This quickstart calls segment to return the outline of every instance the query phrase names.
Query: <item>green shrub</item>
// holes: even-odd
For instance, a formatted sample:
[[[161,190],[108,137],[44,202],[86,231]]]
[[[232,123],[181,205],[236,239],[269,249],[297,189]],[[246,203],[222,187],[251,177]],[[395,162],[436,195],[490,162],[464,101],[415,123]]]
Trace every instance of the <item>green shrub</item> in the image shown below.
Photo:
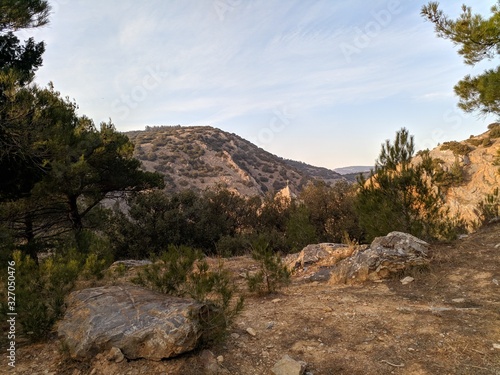
[[[20,251],[15,251],[12,258],[15,264],[16,288],[16,310],[22,333],[27,335],[34,341],[45,338],[58,318],[62,317],[65,297],[72,291],[82,267],[82,257],[72,251],[63,256],[49,256],[38,265],[28,256],[23,256]],[[7,312],[6,298],[2,298],[0,309],[4,317]],[[7,290],[3,286],[2,291]]]
[[[146,267],[133,281],[139,284],[167,294],[181,297],[188,296],[209,307],[201,317],[202,331],[202,344],[205,345],[222,340],[227,332],[227,328],[234,318],[243,309],[243,301],[241,297],[235,300],[236,287],[232,281],[230,273],[222,267],[224,263],[220,262],[214,272],[211,270],[206,260],[202,259],[201,252],[186,246],[176,247],[171,245],[160,257],[156,262]]]
[[[471,150],[472,152],[472,148],[465,144],[455,141],[451,141],[449,142],[444,142],[442,146],[441,145],[441,150],[450,150],[452,151],[454,155],[458,156],[459,155],[466,156]]]
[[[83,269],[84,276],[88,279],[96,278],[97,279],[102,279],[104,275],[104,271],[106,270],[109,265],[105,259],[99,258],[96,253],[92,253],[87,256]]]
[[[227,329],[244,307],[244,301],[243,297],[235,298],[235,294],[237,289],[231,278],[230,272],[223,267],[223,263],[220,259],[215,271],[210,271],[208,264],[205,260],[197,262],[197,272],[193,272],[190,276],[188,282],[189,295],[196,300],[206,304],[209,308],[205,314],[201,316],[202,332],[202,345],[209,345],[223,340],[227,333]]]
[[[495,139],[500,137],[500,123],[493,123],[488,126],[489,132],[489,137]]]
[[[491,194],[487,194],[483,201],[478,204],[477,210],[479,214],[480,220],[480,224],[484,225],[490,221],[495,218],[500,217],[500,195],[499,188],[495,188]]]
[[[277,254],[273,252],[268,243],[264,237],[261,237],[252,244],[252,258],[256,260],[259,264],[259,269],[255,274],[251,275],[247,272],[247,279],[249,290],[261,294],[269,294],[275,292],[290,281],[290,273],[286,267],[282,262],[281,257]]]
[[[167,251],[162,252],[158,258],[153,258],[153,264],[146,267],[132,281],[138,284],[146,287],[166,294],[178,296],[184,296],[187,292],[187,283],[188,277],[192,272],[195,261],[202,259],[202,253],[188,246],[181,246],[177,247],[173,245],[169,245]]]
[[[229,257],[233,256],[242,255],[246,253],[248,249],[248,243],[247,239],[242,236],[237,235],[233,236],[226,235],[221,237],[216,244],[216,249],[218,254],[223,257]]]

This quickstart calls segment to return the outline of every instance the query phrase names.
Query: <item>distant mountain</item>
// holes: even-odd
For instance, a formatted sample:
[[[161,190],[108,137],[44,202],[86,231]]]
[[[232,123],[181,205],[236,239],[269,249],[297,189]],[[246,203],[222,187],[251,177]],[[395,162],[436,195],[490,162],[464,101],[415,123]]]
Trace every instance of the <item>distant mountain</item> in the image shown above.
[[[363,173],[368,172],[372,169],[374,169],[374,166],[351,166],[347,167],[335,168],[334,171],[342,175],[355,174]]]
[[[352,182],[356,182],[360,174],[363,174],[365,178],[368,178],[372,169],[374,169],[374,166],[351,166],[349,167],[335,168],[334,171],[342,175],[347,181]]]
[[[288,186],[293,194],[298,193],[309,181],[317,179],[330,183],[345,179],[338,173],[331,170],[281,158],[266,151],[239,136],[208,126],[161,126],[157,127],[147,127],[145,131],[132,131],[126,133],[135,145],[135,156],[141,160],[146,170],[159,172],[165,175],[166,190],[172,192],[188,189],[200,191],[218,184],[238,192],[244,196],[261,195],[269,191],[276,192]]]

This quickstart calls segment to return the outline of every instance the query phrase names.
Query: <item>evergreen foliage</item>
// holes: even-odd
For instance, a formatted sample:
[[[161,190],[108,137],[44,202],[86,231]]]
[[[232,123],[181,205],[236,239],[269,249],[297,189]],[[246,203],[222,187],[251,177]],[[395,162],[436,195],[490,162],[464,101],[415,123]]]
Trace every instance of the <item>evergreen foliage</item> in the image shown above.
[[[447,218],[443,206],[444,202],[432,178],[432,171],[429,167],[430,163],[428,158],[418,165],[411,164],[414,153],[414,139],[404,127],[395,134],[396,136],[393,144],[388,140],[382,145],[382,149],[374,171],[367,180],[361,176],[358,181],[358,193],[356,205],[361,227],[365,230],[367,239],[371,240],[375,237],[387,234],[392,231],[400,231],[412,234],[420,238],[429,239],[445,238],[452,235],[454,226]]]
[[[477,208],[480,216],[480,221],[479,225],[483,225],[488,223],[492,220],[496,218],[500,217],[500,193],[499,188],[494,188],[491,194],[487,194],[483,201],[479,203]]]
[[[224,339],[228,327],[237,315],[242,311],[244,302],[242,297],[236,298],[235,294],[237,290],[228,271],[224,268],[221,260],[215,270],[211,270],[209,265],[200,252],[190,247],[184,246],[178,247],[171,245],[158,257],[153,264],[146,266],[133,281],[138,284],[166,294],[182,297],[190,297],[201,303],[205,304],[208,308],[205,315],[200,316],[202,327],[202,344],[206,345]]]
[[[491,8],[492,15],[487,19],[478,14],[473,14],[470,6],[462,5],[462,12],[456,20],[449,18],[440,8],[438,2],[430,2],[422,8],[421,15],[434,24],[436,33],[438,37],[451,40],[453,44],[459,47],[458,53],[464,58],[464,62],[469,65],[474,65],[485,59],[490,60],[494,59],[500,52],[500,5],[496,5]],[[467,75],[454,88],[455,92],[459,97],[459,107],[467,112],[478,111],[484,114],[500,114],[500,94],[498,88],[500,81],[500,67],[487,70],[482,74],[475,76]]]
[[[269,244],[264,236],[261,236],[252,243],[252,258],[256,260],[259,264],[259,270],[254,274],[247,273],[247,279],[249,290],[261,294],[267,294],[274,293],[289,282],[290,278],[290,273],[285,265],[283,265],[280,255],[275,253],[269,246]]]

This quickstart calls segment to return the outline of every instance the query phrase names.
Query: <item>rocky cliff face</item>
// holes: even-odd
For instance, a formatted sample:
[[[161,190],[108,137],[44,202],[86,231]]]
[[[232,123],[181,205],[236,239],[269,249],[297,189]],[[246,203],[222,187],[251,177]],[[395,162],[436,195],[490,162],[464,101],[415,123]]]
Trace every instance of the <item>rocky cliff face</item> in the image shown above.
[[[500,125],[491,126],[489,131],[477,136],[472,136],[468,139],[460,142],[447,142],[430,151],[430,156],[438,161],[445,171],[454,171],[455,176],[459,175],[457,179],[443,190],[451,215],[457,215],[468,222],[470,226],[479,219],[477,207],[485,198],[487,194],[492,194],[494,189],[500,187],[500,179],[499,166],[494,164],[500,149]],[[420,160],[417,156],[416,161]]]
[[[246,196],[261,195],[269,191],[279,191],[288,185],[292,193],[296,193],[312,179],[320,179],[329,183],[343,179],[341,175],[330,170],[283,159],[271,154],[238,136],[207,126],[182,127],[178,126],[162,126],[126,133],[136,146],[135,156],[140,159],[147,170],[160,172],[165,175],[166,189],[171,192],[187,189],[200,190],[219,184]]]

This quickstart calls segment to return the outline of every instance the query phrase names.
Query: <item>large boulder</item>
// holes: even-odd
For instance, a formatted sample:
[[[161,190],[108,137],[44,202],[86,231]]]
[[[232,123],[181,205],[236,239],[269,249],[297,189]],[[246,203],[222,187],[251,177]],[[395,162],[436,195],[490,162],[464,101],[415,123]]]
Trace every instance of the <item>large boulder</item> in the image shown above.
[[[345,282],[343,283],[359,282],[370,280],[380,280],[410,268],[418,266],[426,266],[429,262],[428,257],[429,244],[412,235],[400,232],[391,232],[387,236],[375,238],[368,249],[357,251],[349,258],[343,260],[337,264],[330,274],[330,282],[334,283]]]
[[[201,335],[201,331],[198,318],[206,312],[207,307],[192,300],[172,297],[135,286],[125,285],[93,288],[73,292],[68,298],[68,307],[63,319],[58,326],[58,333],[68,347],[72,357],[79,359],[88,359],[101,352],[116,348],[120,349],[126,358],[132,359],[143,358],[155,360],[172,357],[191,350],[195,348]]]
[[[349,247],[345,244],[329,243],[320,243],[318,244],[313,244],[305,246],[300,253],[288,255],[285,259],[285,263],[288,269],[291,271],[303,268],[319,262],[319,261],[327,259],[329,260],[328,265],[332,265],[341,260],[351,255],[353,251],[353,247]]]

